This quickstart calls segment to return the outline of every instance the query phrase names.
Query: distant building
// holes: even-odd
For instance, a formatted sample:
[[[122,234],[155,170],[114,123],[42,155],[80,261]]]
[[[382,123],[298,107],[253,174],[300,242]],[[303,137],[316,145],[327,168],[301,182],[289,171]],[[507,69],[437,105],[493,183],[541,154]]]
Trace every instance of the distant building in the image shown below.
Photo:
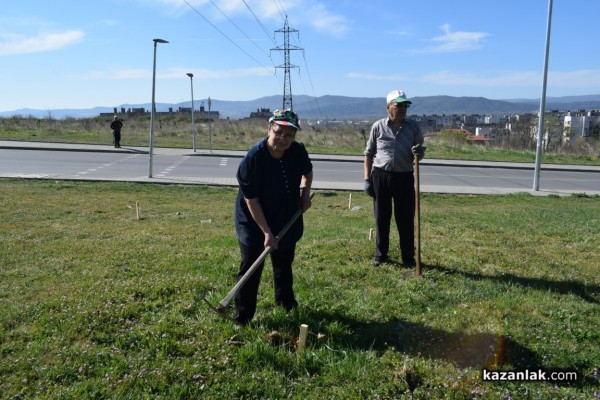
[[[255,112],[251,112],[249,118],[270,118],[272,115],[270,108],[260,108]]]
[[[143,108],[130,108],[126,110],[123,106],[120,110],[115,107],[112,113],[100,113],[100,118],[111,118],[115,115],[122,119],[132,118],[149,114],[151,112]],[[200,120],[206,121],[210,120],[214,121],[220,119],[220,112],[211,110],[207,112],[202,102],[200,109],[194,111],[194,117]],[[191,115],[192,109],[191,107],[179,107],[175,112],[171,106],[166,112],[158,111],[154,114],[157,116],[170,116],[179,117]]]
[[[564,116],[563,125],[564,129],[563,142],[573,144],[580,138],[598,138],[600,130],[600,111],[586,111],[583,110],[575,112],[569,112]]]

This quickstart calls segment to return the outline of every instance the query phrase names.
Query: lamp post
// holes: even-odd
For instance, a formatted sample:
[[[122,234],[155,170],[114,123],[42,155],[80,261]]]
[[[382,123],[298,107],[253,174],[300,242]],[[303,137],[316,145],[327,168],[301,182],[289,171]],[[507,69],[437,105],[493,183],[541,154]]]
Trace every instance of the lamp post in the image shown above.
[[[209,129],[209,151],[212,155],[212,127],[211,108],[211,100],[209,96],[208,99],[208,109]]]
[[[547,27],[544,66],[542,92],[540,102],[538,129],[534,174],[533,191],[539,191],[539,185],[541,165],[541,160],[544,130],[544,120],[546,97],[546,90],[548,70],[548,64],[550,43],[552,12],[553,0],[549,0],[548,5]]]
[[[192,136],[193,152],[196,152],[195,132],[194,115],[194,105],[193,84],[193,75],[194,74],[190,73],[185,74],[190,77],[191,91],[191,105],[192,111],[191,109],[192,127]]]
[[[161,39],[153,39],[154,45],[153,71],[152,92],[151,115],[150,127],[149,144],[149,178],[152,178],[152,165],[153,151],[154,129],[155,100],[155,89],[156,67],[156,61],[157,43],[169,43],[168,41]]]

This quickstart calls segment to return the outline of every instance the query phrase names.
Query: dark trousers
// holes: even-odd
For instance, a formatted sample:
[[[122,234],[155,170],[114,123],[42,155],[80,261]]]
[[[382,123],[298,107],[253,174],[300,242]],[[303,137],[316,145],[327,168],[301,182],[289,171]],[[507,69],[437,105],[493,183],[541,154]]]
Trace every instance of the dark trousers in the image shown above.
[[[375,168],[372,173],[375,194],[374,203],[374,211],[376,226],[376,251],[375,258],[379,260],[384,259],[388,256],[390,227],[393,204],[394,217],[400,240],[400,249],[403,263],[415,263],[414,234],[415,197],[414,180],[413,173],[394,173]]]
[[[113,131],[114,146],[116,147],[120,147],[121,133],[116,131]]]
[[[281,246],[275,251],[270,254],[271,261],[273,269],[274,285],[274,295],[276,304],[282,306],[288,311],[298,306],[293,291],[293,284],[292,265],[295,254],[295,243],[285,246]],[[264,265],[264,260],[238,292],[235,297],[235,310],[234,319],[241,324],[245,325],[253,318],[256,310],[257,298],[260,280]],[[238,276],[238,281],[250,267],[260,256],[264,249],[263,245],[257,246],[248,246],[240,243],[241,261]]]

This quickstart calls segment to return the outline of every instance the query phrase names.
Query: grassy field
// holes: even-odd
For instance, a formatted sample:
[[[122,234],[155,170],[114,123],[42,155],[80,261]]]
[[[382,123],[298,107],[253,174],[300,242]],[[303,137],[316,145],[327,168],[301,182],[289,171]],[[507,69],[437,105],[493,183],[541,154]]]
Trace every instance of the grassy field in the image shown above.
[[[256,319],[242,331],[210,311],[202,299],[206,296],[215,305],[234,285],[239,259],[232,214],[235,190],[224,188],[141,184],[0,180],[0,398],[257,399],[598,399],[600,359],[600,277],[598,273],[599,197],[422,195],[423,276],[395,267],[372,268],[374,245],[368,236],[373,225],[371,200],[360,192],[352,194],[356,212],[348,208],[348,193],[319,192],[305,218],[306,232],[298,247],[295,265],[295,288],[300,307],[290,314],[274,306],[270,267],[263,274]],[[482,382],[482,368],[497,370],[569,370],[579,374],[575,382]],[[310,326],[307,347],[300,352],[294,347],[301,323]],[[136,201],[141,208],[141,220],[136,219]],[[397,248],[390,254],[398,260]]]
[[[112,136],[109,127],[111,119],[94,118],[84,119],[41,119],[22,117],[0,118],[0,140],[11,140],[97,144],[111,144]],[[472,144],[464,140],[464,134],[452,134],[426,139],[428,158],[516,162],[535,162],[535,143],[529,138],[521,138],[524,142],[510,146]],[[211,124],[204,122],[196,122],[196,149],[208,148],[230,150],[246,150],[266,134],[266,122],[218,120]],[[363,153],[370,126],[342,126],[314,129],[307,127],[297,135],[298,140],[304,143],[310,153],[359,155]],[[191,124],[189,119],[178,117],[161,117],[155,123],[155,147],[192,148]],[[544,152],[543,163],[593,165],[600,165],[600,142],[581,142]],[[136,146],[147,147],[149,139],[149,117],[140,117],[124,121],[122,144],[126,146]]]

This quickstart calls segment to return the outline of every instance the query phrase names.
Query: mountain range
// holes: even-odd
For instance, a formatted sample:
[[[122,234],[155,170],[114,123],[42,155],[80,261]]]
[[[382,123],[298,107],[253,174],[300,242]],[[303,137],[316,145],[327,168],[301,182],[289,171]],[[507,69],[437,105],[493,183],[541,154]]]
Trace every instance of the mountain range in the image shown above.
[[[412,104],[408,115],[438,115],[502,114],[539,113],[540,99],[493,100],[481,97],[424,96],[411,98]],[[369,119],[385,116],[385,98],[352,97],[329,95],[315,97],[304,95],[297,95],[292,98],[294,110],[305,120],[312,119],[326,120]],[[239,119],[249,116],[250,113],[266,108],[273,110],[282,107],[282,95],[274,95],[247,101],[227,101],[211,99],[211,110],[219,112],[221,118]],[[0,112],[0,117],[18,116],[44,118],[49,116],[60,119],[69,117],[74,118],[88,118],[97,116],[101,113],[112,113],[115,107],[99,107],[87,109],[62,109],[46,110],[25,108],[17,110]],[[574,111],[579,110],[600,110],[600,95],[553,97],[546,98],[546,110]],[[179,103],[156,103],[157,111],[166,111],[170,108],[176,110],[180,107],[191,107],[191,101]],[[150,103],[143,104],[120,104],[117,109],[143,108],[150,110]],[[194,104],[197,111],[202,104],[208,111],[207,99],[195,99]]]

